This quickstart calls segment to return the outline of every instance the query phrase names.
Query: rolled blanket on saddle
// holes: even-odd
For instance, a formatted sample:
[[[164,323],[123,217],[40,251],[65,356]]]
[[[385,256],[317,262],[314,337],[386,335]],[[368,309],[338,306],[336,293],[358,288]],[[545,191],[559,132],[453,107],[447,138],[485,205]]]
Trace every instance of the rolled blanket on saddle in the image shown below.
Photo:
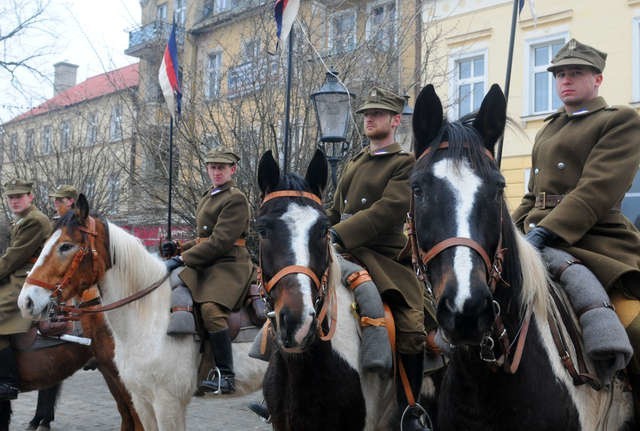
[[[592,272],[568,253],[554,248],[547,247],[542,250],[542,255],[551,274],[565,292],[580,322],[585,350],[588,357],[592,359],[599,377],[603,384],[608,384],[618,370],[625,368],[631,358],[633,351],[626,332],[611,304],[607,293],[602,285]]]
[[[193,312],[193,301],[190,290],[186,287],[178,276],[185,267],[179,267],[172,271],[170,278],[170,284],[172,289],[171,296],[171,312],[170,319],[167,331],[167,335],[190,335],[196,333],[196,329],[195,320]]]

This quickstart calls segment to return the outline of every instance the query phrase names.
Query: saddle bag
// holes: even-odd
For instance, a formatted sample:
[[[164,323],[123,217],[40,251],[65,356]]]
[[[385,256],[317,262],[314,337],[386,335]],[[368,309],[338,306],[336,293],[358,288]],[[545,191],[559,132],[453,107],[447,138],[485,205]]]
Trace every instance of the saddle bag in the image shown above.
[[[52,337],[56,337],[65,334],[70,334],[73,330],[73,322],[69,321],[56,321],[44,320],[42,321],[38,321],[37,325],[39,332],[43,335]]]
[[[266,305],[260,294],[260,286],[255,283],[250,284],[247,296],[245,300],[245,307],[252,323],[256,326],[261,327],[267,319],[266,312]]]

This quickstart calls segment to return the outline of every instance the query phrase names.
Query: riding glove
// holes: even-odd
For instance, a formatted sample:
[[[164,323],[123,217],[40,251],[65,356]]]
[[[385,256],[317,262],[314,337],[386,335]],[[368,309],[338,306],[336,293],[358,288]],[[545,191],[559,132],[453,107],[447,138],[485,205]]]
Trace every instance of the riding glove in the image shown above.
[[[176,255],[178,250],[178,245],[177,241],[169,240],[165,241],[163,241],[160,246],[160,253],[162,257],[168,258]]]
[[[540,250],[546,246],[549,246],[556,242],[559,238],[556,234],[545,228],[540,226],[537,226],[527,233],[525,237],[530,243]]]
[[[167,271],[170,272],[179,267],[184,265],[184,262],[180,256],[174,256],[164,262],[166,267]]]
[[[337,232],[334,228],[329,228],[329,233],[331,242],[340,246],[344,248],[344,245],[342,240]]]

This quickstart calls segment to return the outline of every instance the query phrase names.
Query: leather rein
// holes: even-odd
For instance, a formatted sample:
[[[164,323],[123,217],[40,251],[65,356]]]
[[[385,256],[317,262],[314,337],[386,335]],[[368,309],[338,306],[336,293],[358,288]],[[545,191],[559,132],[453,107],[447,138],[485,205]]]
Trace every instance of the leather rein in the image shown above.
[[[275,286],[286,276],[293,274],[301,274],[306,276],[311,280],[319,295],[316,301],[316,307],[321,304],[317,320],[317,328],[321,341],[330,341],[336,331],[337,307],[336,293],[335,289],[329,287],[328,278],[328,274],[331,263],[330,241],[327,241],[327,252],[328,260],[327,265],[320,279],[309,267],[298,265],[289,265],[282,268],[272,277],[268,280],[264,280],[262,268],[262,253],[260,247],[258,267],[258,284],[265,295],[267,305],[272,308],[270,293]],[[301,198],[309,200],[321,206],[322,208],[322,201],[317,195],[308,192],[292,190],[282,190],[266,194],[262,200],[261,207],[267,202],[274,199],[287,197],[290,198]],[[331,304],[331,319],[328,332],[324,333],[322,324],[327,317],[329,301]],[[273,313],[268,313],[269,318],[273,321],[274,317]],[[273,327],[273,323],[269,326]]]
[[[82,303],[77,306],[66,306],[62,300],[62,292],[66,288],[84,260],[90,253],[92,257],[92,284],[98,283],[99,272],[98,268],[99,262],[99,255],[95,246],[95,242],[97,237],[97,232],[95,228],[96,223],[95,218],[88,216],[86,225],[78,228],[83,234],[84,241],[82,245],[75,254],[69,266],[60,280],[55,283],[49,283],[31,276],[26,277],[26,282],[46,289],[52,291],[52,296],[55,295],[55,307],[60,314],[55,316],[56,320],[60,321],[65,320],[78,320],[81,314],[90,313],[99,313],[112,310],[121,307],[145,296],[164,283],[170,274],[168,273],[159,280],[142,290],[136,292],[131,295],[106,305],[91,305],[93,301],[89,303]],[[112,264],[108,255],[105,267],[105,271],[111,268]]]
[[[462,237],[451,237],[437,243],[426,252],[419,247],[415,225],[415,202],[412,194],[409,212],[407,214],[407,220],[409,243],[411,248],[412,262],[417,277],[429,287],[427,267],[430,261],[447,249],[460,246],[469,248],[478,254],[484,263],[488,286],[493,296],[498,282],[506,286],[510,286],[502,277],[502,273],[505,250],[502,246],[503,209],[501,200],[500,217],[500,230],[497,247],[492,260],[484,248],[476,241],[470,238]],[[531,310],[527,309],[520,328],[516,334],[517,342],[515,350],[511,356],[511,352],[514,345],[510,340],[501,316],[500,305],[494,299],[493,303],[495,316],[491,331],[484,336],[480,346],[480,358],[498,368],[501,363],[504,370],[509,373],[514,374],[517,370],[521,359],[531,317]],[[502,355],[496,359],[494,351],[495,342],[493,338],[497,339],[502,349]],[[434,150],[445,150],[449,148],[449,143],[444,141]],[[437,301],[441,295],[443,287],[439,286],[433,294]],[[428,154],[433,149],[428,146],[418,158],[418,161]],[[493,155],[486,147],[484,153],[490,160],[494,160]]]

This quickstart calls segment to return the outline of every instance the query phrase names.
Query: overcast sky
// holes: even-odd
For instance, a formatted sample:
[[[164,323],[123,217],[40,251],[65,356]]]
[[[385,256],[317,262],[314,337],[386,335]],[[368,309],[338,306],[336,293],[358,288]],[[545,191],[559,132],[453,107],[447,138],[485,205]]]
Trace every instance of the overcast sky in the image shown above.
[[[21,88],[17,89],[10,76],[0,70],[0,123],[4,123],[19,114],[53,96],[53,64],[63,60],[78,65],[78,83],[89,77],[136,62],[139,59],[123,54],[128,45],[128,31],[140,25],[140,7],[139,0],[111,0],[107,1],[87,0],[49,0],[43,24],[35,31],[29,33],[27,37],[10,42],[0,47],[0,54],[5,58],[11,58],[17,52],[42,52],[46,53],[35,62],[36,66],[47,78],[36,78],[31,74],[23,71],[16,76]],[[16,1],[20,3],[33,3],[46,0],[1,0],[0,12],[6,9],[6,5]],[[8,31],[7,15],[0,17],[0,35],[3,30]]]

